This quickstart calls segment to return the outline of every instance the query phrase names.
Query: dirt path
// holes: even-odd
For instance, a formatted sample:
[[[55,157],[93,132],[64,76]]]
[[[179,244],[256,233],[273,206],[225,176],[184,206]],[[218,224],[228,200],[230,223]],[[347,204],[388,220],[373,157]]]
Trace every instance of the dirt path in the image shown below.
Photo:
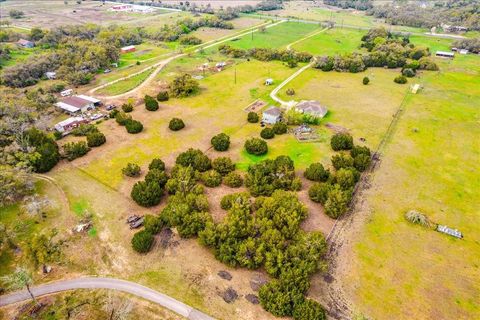
[[[136,283],[119,279],[107,278],[86,277],[76,279],[59,281],[30,288],[34,296],[40,296],[52,294],[69,290],[82,289],[107,289],[116,290],[129,293],[140,297],[158,304],[188,319],[195,320],[212,320],[215,319],[171,297],[149,288]],[[26,290],[22,290],[6,295],[0,296],[0,307],[30,299],[30,295]]]
[[[67,212],[73,214],[73,213],[70,208],[70,204],[68,198],[66,194],[62,188],[55,179],[49,176],[43,174],[38,174],[36,173],[31,175],[36,179],[43,180],[48,182],[55,186],[61,196],[61,201],[64,208]]]

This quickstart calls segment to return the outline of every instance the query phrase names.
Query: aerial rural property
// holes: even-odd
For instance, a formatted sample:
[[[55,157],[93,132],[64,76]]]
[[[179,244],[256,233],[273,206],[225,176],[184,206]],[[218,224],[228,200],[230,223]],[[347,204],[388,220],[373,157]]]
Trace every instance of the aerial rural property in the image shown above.
[[[480,0],[308,0],[188,0],[0,0],[0,319],[116,319],[267,320],[480,319]]]

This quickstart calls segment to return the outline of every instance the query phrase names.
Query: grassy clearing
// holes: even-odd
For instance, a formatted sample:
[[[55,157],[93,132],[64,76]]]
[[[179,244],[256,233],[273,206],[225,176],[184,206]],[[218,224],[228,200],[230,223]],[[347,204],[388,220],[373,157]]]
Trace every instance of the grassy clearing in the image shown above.
[[[410,36],[410,41],[414,44],[420,46],[424,46],[430,48],[430,52],[434,55],[436,51],[440,50],[446,51],[450,51],[451,46],[454,41],[453,39],[447,39],[431,37],[422,36],[418,36],[412,35],[414,36]]]
[[[367,225],[358,237],[354,252],[344,284],[355,282],[355,288],[348,286],[354,292],[356,305],[371,318],[420,319],[474,319],[480,317],[480,306],[477,298],[480,293],[478,278],[480,270],[480,227],[478,223],[480,208],[480,161],[480,130],[478,124],[480,117],[480,58],[473,56],[458,56],[452,62],[438,59],[441,69],[440,73],[426,73],[421,77],[425,89],[408,100],[405,112],[393,139],[388,146],[380,168],[373,181],[374,186],[366,196],[370,214]],[[403,219],[405,212],[412,209],[419,210],[435,222],[459,229],[466,237],[461,240],[410,224]]]
[[[37,54],[43,51],[45,51],[40,48],[36,47],[32,48],[19,48],[16,44],[12,44],[9,46],[11,51],[10,56],[11,58],[7,60],[0,60],[0,66],[3,67],[8,67],[13,66],[18,63],[26,61],[28,59],[35,54]]]
[[[121,94],[130,90],[138,86],[153,72],[154,68],[152,68],[132,77],[126,79],[105,87],[97,91],[98,94],[109,95],[116,95]]]
[[[272,48],[281,48],[296,40],[305,36],[310,33],[315,31],[321,28],[317,25],[294,22],[285,22],[270,28],[266,28],[265,32],[260,32],[258,31],[244,36],[238,40],[233,40],[225,43],[237,48],[246,49],[257,47]]]
[[[138,61],[142,62],[144,61],[153,59],[171,52],[179,45],[175,42],[161,43],[156,44],[154,43],[147,42],[136,46],[136,51],[120,55],[120,62],[119,67],[135,63]]]
[[[345,29],[333,28],[319,34],[304,40],[294,45],[293,48],[298,51],[304,51],[309,52],[314,55],[331,55],[348,53],[357,50],[361,43],[361,38],[366,32],[365,30]]]

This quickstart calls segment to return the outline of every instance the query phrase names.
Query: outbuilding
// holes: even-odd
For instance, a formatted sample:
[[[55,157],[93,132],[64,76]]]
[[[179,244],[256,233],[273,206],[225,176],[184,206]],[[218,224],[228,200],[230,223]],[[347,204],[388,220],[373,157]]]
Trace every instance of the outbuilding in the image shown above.
[[[274,124],[280,122],[282,119],[282,112],[279,108],[272,106],[263,112],[262,117],[262,122],[266,124]]]
[[[17,41],[17,45],[18,45],[25,48],[33,48],[35,46],[34,42],[24,39],[20,39]]]
[[[272,85],[274,82],[272,78],[269,78],[265,80],[265,85]]]
[[[56,79],[56,72],[46,72],[45,75],[49,80],[53,80]]]
[[[83,95],[74,96],[68,97],[56,103],[56,106],[66,112],[72,115],[76,115],[93,109],[101,105],[101,101],[95,98]]]
[[[126,46],[121,48],[120,50],[122,54],[123,54],[136,51],[136,47],[133,45],[129,45],[131,46]]]
[[[295,110],[300,113],[309,115],[318,118],[322,118],[328,113],[328,109],[317,101],[315,100],[304,100],[302,101],[296,105]]]
[[[454,52],[438,51],[437,51],[435,55],[438,57],[449,58],[454,58]]]
[[[76,128],[82,124],[88,123],[88,120],[85,119],[81,117],[71,117],[58,123],[54,126],[55,130],[61,133],[65,133],[70,131]]]

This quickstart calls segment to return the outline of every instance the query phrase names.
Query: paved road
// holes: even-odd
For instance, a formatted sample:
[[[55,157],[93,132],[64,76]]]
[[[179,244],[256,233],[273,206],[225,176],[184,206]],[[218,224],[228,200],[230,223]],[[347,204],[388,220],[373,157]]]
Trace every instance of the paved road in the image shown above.
[[[80,278],[60,281],[41,285],[31,288],[31,290],[35,296],[39,296],[51,294],[69,290],[80,289],[109,289],[116,290],[132,294],[158,304],[190,320],[213,320],[215,319],[177,300],[166,295],[141,285],[128,281],[112,278],[90,277]],[[24,290],[0,296],[0,307],[30,299],[28,292]]]

